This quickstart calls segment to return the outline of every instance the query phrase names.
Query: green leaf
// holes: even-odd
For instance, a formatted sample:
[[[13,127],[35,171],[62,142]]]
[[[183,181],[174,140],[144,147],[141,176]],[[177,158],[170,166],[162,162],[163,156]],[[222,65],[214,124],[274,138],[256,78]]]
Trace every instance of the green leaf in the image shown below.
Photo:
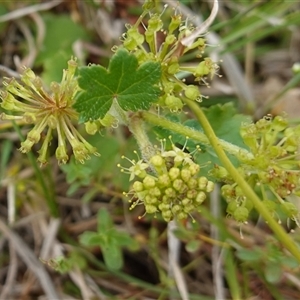
[[[266,268],[264,273],[265,273],[266,280],[270,283],[278,283],[281,277],[282,273],[282,268],[279,262],[278,261],[272,262],[274,261],[271,261],[267,263]]]
[[[104,235],[108,235],[108,231],[112,230],[115,231],[114,227],[113,229],[114,223],[113,225],[112,219],[106,209],[100,209],[97,216],[98,224],[97,228],[98,232]]]
[[[119,49],[110,60],[108,70],[99,65],[93,65],[79,68],[79,78],[78,83],[82,90],[77,96],[74,107],[80,114],[80,120],[84,122],[90,120],[95,120],[99,118],[103,118],[110,108],[115,100],[123,110],[128,111],[148,110],[153,102],[157,100],[160,93],[159,87],[155,86],[161,77],[161,71],[159,63],[153,62],[146,62],[139,66],[137,58],[124,49]]]
[[[257,262],[262,258],[262,254],[259,248],[256,248],[252,249],[239,249],[237,252],[237,257],[244,261],[251,262]]]
[[[104,242],[104,240],[102,236],[95,232],[87,231],[80,235],[80,242],[82,245],[89,246],[97,246],[101,247],[101,246]]]
[[[198,240],[191,240],[188,242],[187,243],[185,247],[186,251],[190,253],[194,253],[194,252],[198,251],[201,245],[201,242]]]
[[[109,244],[104,247],[101,248],[105,264],[111,270],[118,270],[122,268],[123,264],[123,257],[122,252],[119,246],[113,239]]]
[[[62,75],[62,71],[65,67],[67,62],[74,54],[72,48],[75,41],[80,40],[88,40],[89,38],[88,32],[80,24],[76,23],[66,14],[60,14],[45,13],[43,16],[43,21],[45,22],[46,32],[44,40],[35,63],[36,66],[42,66],[43,68],[42,79],[48,84],[53,81],[60,82]]]

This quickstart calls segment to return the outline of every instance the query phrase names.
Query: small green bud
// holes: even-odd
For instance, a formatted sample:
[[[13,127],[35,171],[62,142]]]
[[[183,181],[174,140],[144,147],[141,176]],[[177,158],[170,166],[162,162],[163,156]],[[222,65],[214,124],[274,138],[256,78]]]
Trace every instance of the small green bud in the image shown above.
[[[156,183],[155,179],[151,176],[147,175],[143,180],[143,182],[145,189],[149,189],[155,187]]]
[[[94,121],[89,121],[85,123],[85,129],[88,134],[92,135],[96,134],[99,130],[99,125]]]
[[[182,211],[177,214],[177,218],[180,220],[186,219],[188,216],[188,214]]]
[[[171,22],[169,24],[169,33],[171,33],[175,31],[180,25],[182,21],[182,19],[181,15],[173,15],[171,19]]]
[[[180,169],[175,167],[172,167],[169,171],[169,176],[172,181],[173,181],[179,177],[180,175]]]
[[[167,187],[171,185],[171,181],[169,176],[167,175],[169,174],[163,174],[159,176],[158,179],[157,184],[161,187]]]
[[[158,206],[158,208],[162,211],[166,211],[170,209],[170,205],[166,203],[160,203]]]
[[[144,187],[143,183],[139,181],[135,181],[133,184],[133,186],[132,186],[135,192],[142,192],[144,189]]]
[[[186,87],[185,92],[185,96],[189,99],[193,100],[197,99],[200,95],[200,92],[198,87],[194,85],[190,85]]]
[[[149,19],[148,24],[148,30],[156,32],[160,30],[163,26],[163,23],[160,17],[161,16],[154,14],[156,15],[154,15]]]
[[[189,189],[193,189],[197,188],[198,183],[197,180],[198,179],[192,178],[187,182],[187,185]]]
[[[209,193],[213,191],[214,187],[214,182],[210,181],[208,181],[207,184],[206,188],[206,192]]]
[[[180,98],[176,97],[172,95],[168,95],[165,100],[165,105],[172,111],[177,111],[182,109],[183,105],[183,104]]]
[[[247,208],[240,206],[241,207],[237,207],[233,214],[233,218],[238,222],[239,222],[243,223],[247,221],[249,214],[249,212]]]
[[[179,179],[175,179],[173,182],[173,188],[177,191],[181,191],[183,187],[184,183],[183,180]]]
[[[156,167],[160,168],[161,167],[165,165],[164,160],[160,155],[155,155],[151,157],[150,161],[153,166]]]
[[[154,205],[158,203],[158,198],[152,196],[148,194],[145,198],[144,200],[145,204],[152,204]]]
[[[182,169],[181,172],[181,177],[184,182],[188,182],[191,178],[191,174],[189,170],[187,169]]]
[[[206,177],[202,176],[198,178],[198,185],[199,189],[204,190],[206,189],[208,183],[208,179]]]
[[[65,145],[62,145],[58,146],[56,150],[55,155],[60,165],[60,163],[64,163],[63,164],[67,163],[67,162],[69,158],[66,152],[66,148]]]
[[[197,174],[200,170],[200,166],[198,164],[192,163],[194,164],[189,164],[189,165],[188,167],[191,174],[191,176],[193,176]]]
[[[153,188],[149,189],[149,194],[156,197],[160,197],[161,195],[161,190],[156,186]]]
[[[185,198],[181,200],[181,204],[184,206],[189,205],[187,204],[191,203],[191,199]]]
[[[163,219],[167,222],[169,222],[172,218],[173,216],[171,211],[169,210],[167,211],[163,211],[162,214]]]
[[[144,11],[145,10],[151,10],[156,7],[156,1],[154,0],[145,0],[145,1],[142,7]]]
[[[176,39],[175,35],[171,34],[167,35],[167,36],[165,40],[165,43],[169,45],[173,44],[176,40]]]
[[[191,190],[188,190],[186,195],[187,197],[187,198],[191,199],[195,199],[198,193],[197,190],[193,189],[189,189]]]
[[[135,49],[137,47],[137,43],[135,39],[131,37],[127,37],[123,42],[124,47],[128,50],[130,51]]]
[[[231,200],[236,198],[235,191],[234,187],[232,185],[226,184],[222,186],[221,189],[222,196],[227,199],[231,199]]]
[[[27,139],[28,139],[36,144],[37,143],[38,143],[41,137],[41,135],[39,131],[34,128],[27,134]]]
[[[185,205],[183,209],[185,213],[189,213],[193,211],[195,208],[193,204],[191,203],[186,205]]]
[[[288,121],[286,119],[281,116],[276,116],[273,120],[272,124],[272,128],[277,131],[283,131],[288,125]]]
[[[197,77],[202,77],[208,75],[213,69],[213,63],[211,59],[209,58],[205,58],[205,60],[199,63],[199,65],[195,68],[194,75]]]
[[[165,191],[165,195],[169,198],[175,198],[176,196],[176,191],[172,188],[167,188]]]
[[[177,204],[173,205],[172,209],[171,209],[173,214],[175,215],[179,213],[181,210],[182,212],[182,208],[183,209],[180,205]]]
[[[107,113],[104,117],[105,118],[100,119],[99,121],[102,126],[106,127],[110,127],[117,128],[118,124],[118,119],[111,115],[112,114]],[[100,125],[97,127],[100,128]]]
[[[239,205],[236,201],[233,201],[229,202],[227,206],[226,211],[229,215],[233,215],[235,211],[239,206]]]
[[[146,212],[150,214],[152,214],[158,211],[157,210],[157,209],[155,205],[150,204],[146,204],[145,207]]]
[[[23,153],[28,153],[31,149],[35,143],[33,143],[35,142],[29,139],[27,139],[23,142],[21,142],[21,147],[18,149]]]
[[[198,205],[202,204],[206,198],[206,194],[202,191],[200,191],[199,193],[198,191],[197,197],[196,195],[195,201]]]

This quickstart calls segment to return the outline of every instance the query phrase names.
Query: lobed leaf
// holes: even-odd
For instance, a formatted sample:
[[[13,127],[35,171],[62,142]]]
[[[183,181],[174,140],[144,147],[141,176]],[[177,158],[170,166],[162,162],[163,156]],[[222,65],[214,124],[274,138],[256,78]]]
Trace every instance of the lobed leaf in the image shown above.
[[[80,114],[80,120],[84,122],[90,120],[95,120],[99,118],[103,118],[110,108],[115,100],[121,108],[126,111],[148,110],[153,102],[157,100],[160,94],[160,89],[156,85],[161,77],[161,73],[160,64],[155,62],[148,62],[144,63],[139,66],[137,58],[124,49],[120,49],[115,54],[110,61],[108,69],[98,65],[93,65],[79,68],[79,78],[78,82],[82,91],[77,95],[74,107]]]

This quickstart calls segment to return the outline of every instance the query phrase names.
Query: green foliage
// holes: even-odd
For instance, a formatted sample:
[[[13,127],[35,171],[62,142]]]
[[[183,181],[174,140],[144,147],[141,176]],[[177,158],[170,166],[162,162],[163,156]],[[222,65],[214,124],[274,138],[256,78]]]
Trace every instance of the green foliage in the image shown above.
[[[254,267],[254,269],[260,272],[262,271],[264,277],[266,281],[272,284],[278,283],[286,269],[294,269],[298,267],[297,261],[292,257],[282,252],[280,248],[274,243],[271,242],[267,244],[266,249],[255,247],[251,249],[242,248],[237,251],[237,257],[243,261],[249,267]]]
[[[152,288],[156,298],[177,298],[163,290],[173,285],[161,261],[160,247],[165,244],[165,231],[161,232],[162,220],[177,222],[176,237],[181,240],[192,261],[183,270],[193,269],[208,243],[226,247],[224,266],[226,279],[232,299],[251,298],[253,293],[240,288],[240,282],[247,282],[248,274],[257,276],[273,294],[287,273],[296,274],[300,256],[296,236],[286,234],[286,228],[278,223],[288,219],[287,225],[300,226],[297,200],[300,195],[299,170],[300,125],[292,126],[286,116],[267,116],[254,123],[249,116],[240,115],[232,103],[220,104],[221,100],[205,101],[202,85],[209,86],[208,82],[219,70],[218,64],[204,52],[208,46],[205,34],[198,35],[197,29],[181,14],[180,5],[174,10],[167,8],[163,13],[160,1],[147,1],[135,10],[144,9],[133,25],[126,24],[126,31],[120,38],[122,45],[115,46],[107,69],[98,63],[77,68],[77,60],[73,57],[65,70],[65,61],[73,55],[72,47],[77,39],[90,39],[83,23],[74,23],[66,14],[41,13],[46,29],[45,39],[34,64],[35,72],[41,72],[43,81],[29,68],[25,69],[20,79],[5,78],[0,96],[2,109],[0,130],[4,121],[13,120],[21,127],[25,124],[33,126],[21,144],[21,152],[27,153],[42,141],[38,159],[43,166],[52,159],[47,149],[58,143],[55,154],[69,186],[67,196],[79,196],[84,205],[100,193],[105,195],[105,201],[110,197],[109,208],[97,211],[97,231],[85,231],[80,235],[81,253],[72,251],[64,257],[51,258],[46,264],[63,274],[70,272],[76,267],[92,276],[100,271],[90,270],[95,266],[105,270],[100,276],[122,275],[123,280],[128,274],[122,273],[124,246],[135,251],[139,245],[127,232],[120,231],[115,224],[120,219],[123,199],[127,196],[132,208],[142,205],[138,212],[140,221],[133,224],[147,228],[146,246],[158,272],[159,286]],[[299,13],[290,1],[273,2],[241,1],[224,3],[227,20],[213,27],[223,35],[223,52],[240,50],[266,36],[282,43],[299,23]],[[236,224],[242,238],[244,228],[253,226],[258,214],[263,218],[276,235],[282,246],[273,239],[266,239],[263,245],[246,248],[231,224]],[[0,144],[0,180],[5,179],[13,145],[13,140]],[[207,236],[207,228],[211,223],[219,229],[219,241]],[[104,8],[96,1],[81,2],[86,10]],[[211,195],[216,182],[220,182],[222,196],[217,199]],[[209,208],[212,201],[221,211],[219,216],[213,216]],[[254,56],[270,46],[263,43],[255,47]],[[296,85],[299,80],[296,75],[281,93]],[[198,8],[196,1],[182,0],[181,4]],[[149,287],[137,279],[134,283],[145,291]],[[121,154],[131,166],[118,165]],[[94,253],[99,253],[99,247],[107,269]],[[48,191],[40,172],[39,177],[43,190]],[[90,61],[102,61],[91,52]],[[28,194],[39,191],[30,185]],[[74,293],[80,297],[80,291],[73,285]],[[0,14],[8,11],[0,4]],[[144,214],[150,214],[155,220],[149,224],[150,217]],[[121,167],[123,174],[117,173],[117,166]],[[115,219],[107,210],[118,214]],[[186,44],[186,40],[194,36],[194,40]],[[0,31],[9,26],[0,24]],[[232,218],[235,222],[228,223],[226,218]],[[49,208],[57,202],[47,202]],[[283,245],[292,255],[283,251]],[[78,125],[84,122],[85,130]],[[131,158],[134,147],[135,158]],[[90,210],[95,213],[93,204]],[[205,9],[209,5],[201,4]],[[127,282],[132,282],[128,275]]]
[[[59,82],[61,79],[62,68],[64,70],[66,62],[73,54],[73,50],[72,48],[75,41],[80,40],[88,40],[89,36],[87,32],[83,27],[76,23],[67,15],[56,15],[48,13],[43,15],[43,17],[47,31],[42,46],[41,50],[35,62],[37,66],[43,65],[43,73],[42,78],[48,85],[53,81]]]
[[[75,251],[72,251],[67,257],[61,256],[56,257],[51,259],[47,261],[41,260],[44,263],[55,270],[56,271],[62,274],[68,273],[68,272],[76,267],[82,270],[85,268],[87,263],[84,257],[79,253]]]
[[[112,220],[112,219],[107,210],[101,208],[98,213],[98,223],[97,232],[85,231],[80,237],[80,241],[83,245],[88,246],[97,246],[101,248],[104,260],[107,267],[111,270],[117,270],[122,268],[123,264],[122,247],[127,247],[133,250],[137,250],[138,246],[137,242],[126,233],[121,232],[116,229]]]
[[[111,59],[107,70],[103,67],[99,65],[94,65],[80,68],[79,73],[79,85],[83,91],[79,93],[74,107],[80,114],[81,121],[95,120],[104,117],[111,107],[115,100],[121,108],[126,111],[132,111],[145,110],[149,109],[152,103],[156,101],[161,91],[156,86],[161,75],[159,63],[147,62],[139,66],[136,57],[130,54],[124,49],[119,49]]]

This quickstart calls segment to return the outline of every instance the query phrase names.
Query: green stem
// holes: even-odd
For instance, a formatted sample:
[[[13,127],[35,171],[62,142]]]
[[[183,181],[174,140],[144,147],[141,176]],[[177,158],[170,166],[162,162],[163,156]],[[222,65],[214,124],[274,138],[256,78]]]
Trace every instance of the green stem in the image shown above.
[[[51,215],[52,217],[57,218],[59,215],[58,208],[53,191],[53,188],[48,187],[45,181],[43,173],[42,173],[32,152],[28,152],[27,155],[32,166],[35,172],[36,177],[38,181],[41,186],[44,193],[45,199]],[[13,121],[13,125],[15,130],[18,134],[20,138],[21,141],[24,141],[24,138],[18,125],[14,122]]]
[[[131,132],[134,136],[137,142],[143,157],[146,161],[149,161],[152,156],[155,155],[156,151],[148,137],[148,136],[145,130],[145,126],[143,118],[138,114],[131,114],[130,119],[128,127]]]
[[[300,263],[300,250],[294,242],[290,237],[284,230],[273,218],[267,209],[252,189],[247,183],[230,161],[223,150],[223,146],[220,141],[216,136],[210,124],[202,110],[197,103],[186,99],[186,103],[195,114],[205,133],[211,145],[214,149],[217,155],[224,166],[235,181],[243,191],[244,195],[251,201],[256,209],[262,216],[268,224],[278,238],[278,239],[290,252]]]
[[[149,112],[144,111],[142,114],[144,120],[152,124],[172,131],[188,137],[194,140],[202,143],[210,146],[210,141],[204,133],[185,126],[179,123],[168,120],[165,118]],[[241,148],[235,145],[221,139],[218,139],[218,143],[221,145],[224,150],[240,159],[244,159],[251,160],[253,157],[252,153],[243,148]]]

